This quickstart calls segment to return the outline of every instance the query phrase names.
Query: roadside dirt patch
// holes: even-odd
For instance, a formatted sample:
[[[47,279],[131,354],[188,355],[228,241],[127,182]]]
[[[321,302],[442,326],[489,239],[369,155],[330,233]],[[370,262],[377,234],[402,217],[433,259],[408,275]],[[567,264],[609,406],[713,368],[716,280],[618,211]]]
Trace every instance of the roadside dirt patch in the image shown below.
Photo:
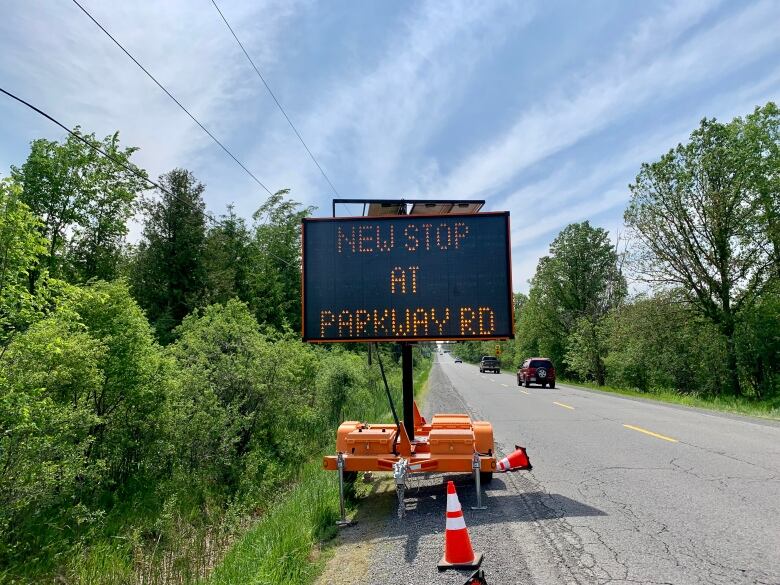
[[[340,529],[339,534],[323,552],[326,557],[325,568],[314,585],[350,585],[366,581],[370,572],[377,545],[386,538],[386,526],[388,517],[396,506],[395,488],[391,474],[374,474],[367,484],[359,477],[356,487],[357,497],[356,510],[350,518],[357,523],[352,526]]]

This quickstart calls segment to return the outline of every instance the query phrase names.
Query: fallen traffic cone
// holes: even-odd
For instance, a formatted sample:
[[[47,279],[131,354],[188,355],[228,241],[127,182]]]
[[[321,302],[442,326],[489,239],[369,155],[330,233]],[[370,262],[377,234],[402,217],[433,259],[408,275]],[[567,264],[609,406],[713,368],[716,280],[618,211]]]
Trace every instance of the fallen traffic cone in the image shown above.
[[[529,459],[525,448],[515,445],[516,450],[498,462],[498,471],[509,471],[519,469],[531,470],[532,466]]]
[[[484,571],[481,569],[479,569],[471,575],[464,585],[488,585],[486,580]]]
[[[444,556],[438,564],[439,571],[451,568],[478,568],[483,558],[483,553],[474,554],[460,505],[453,482],[449,481],[447,487],[446,529],[445,534],[445,547]]]

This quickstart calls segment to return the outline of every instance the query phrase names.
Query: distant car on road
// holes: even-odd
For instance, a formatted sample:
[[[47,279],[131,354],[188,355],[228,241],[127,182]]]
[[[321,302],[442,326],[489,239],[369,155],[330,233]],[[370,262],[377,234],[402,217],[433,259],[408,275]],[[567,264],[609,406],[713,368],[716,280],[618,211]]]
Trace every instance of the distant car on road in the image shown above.
[[[491,371],[495,373],[500,373],[500,364],[499,360],[495,357],[491,356],[482,356],[480,363],[480,373],[483,373],[487,371]]]
[[[462,359],[458,357],[456,357],[454,361],[456,362],[454,363],[462,363]]]
[[[517,378],[518,386],[524,385],[527,389],[531,383],[537,383],[544,387],[548,385],[551,388],[555,388],[555,369],[550,358],[533,357],[524,361],[517,372]]]

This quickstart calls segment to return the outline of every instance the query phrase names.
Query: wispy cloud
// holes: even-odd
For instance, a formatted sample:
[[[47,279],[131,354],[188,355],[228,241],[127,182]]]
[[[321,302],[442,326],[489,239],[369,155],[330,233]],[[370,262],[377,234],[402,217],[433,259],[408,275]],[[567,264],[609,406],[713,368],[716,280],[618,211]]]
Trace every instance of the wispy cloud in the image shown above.
[[[539,105],[521,113],[508,131],[485,145],[481,145],[441,181],[439,191],[462,197],[485,195],[503,188],[523,170],[601,130],[653,100],[663,100],[690,89],[693,85],[724,74],[777,47],[777,3],[763,2],[749,5],[739,13],[679,43],[673,43],[703,19],[711,5],[704,3],[689,4],[684,2],[669,6],[667,11],[640,24],[625,46],[616,50],[616,57],[602,67],[563,82],[562,88],[541,100]]]
[[[525,25],[533,15],[530,7],[516,6],[509,2],[480,2],[454,0],[446,2],[431,1],[419,5],[382,43],[385,47],[376,63],[362,63],[313,96],[310,112],[301,122],[304,135],[328,168],[338,169],[330,174],[337,186],[346,191],[359,184],[362,192],[341,194],[383,196],[401,194],[415,182],[410,173],[419,160],[419,152],[436,129],[447,121],[447,115],[471,80],[468,76],[480,59],[502,40],[508,31]],[[321,194],[327,187],[317,176],[317,170],[297,163],[296,144],[291,144],[280,134],[259,147],[256,158],[271,158],[277,183],[313,189]]]
[[[539,257],[547,253],[547,245],[563,227],[570,223],[596,218],[610,211],[610,221],[600,224],[609,230],[614,241],[622,225],[622,213],[630,197],[628,186],[639,170],[641,163],[655,160],[679,142],[685,141],[701,116],[716,116],[724,120],[748,113],[754,105],[760,105],[776,97],[780,91],[780,66],[757,82],[714,96],[700,104],[700,112],[687,113],[653,132],[640,135],[628,140],[620,151],[603,164],[595,166],[571,162],[543,179],[528,184],[495,203],[498,208],[518,210],[513,219],[512,240],[515,258],[521,258],[514,272],[515,289],[527,291],[527,280],[533,276]],[[524,221],[527,210],[543,210],[543,222]]]
[[[120,129],[124,144],[143,146],[136,159],[154,175],[178,165],[196,169],[208,161],[225,155],[71,2],[49,2],[45,0],[12,0],[4,5],[0,28],[2,43],[0,66],[6,84],[68,124],[81,124],[85,130],[104,135]],[[196,5],[184,0],[160,2],[104,3],[86,0],[85,7],[210,129],[231,148],[231,136],[241,124],[241,117],[229,114],[236,101],[260,89],[248,83],[242,63],[233,57],[238,49],[210,3]],[[283,0],[263,0],[229,8],[237,20],[254,22],[253,50],[261,66],[272,67],[281,46],[283,26],[300,7],[300,2]],[[62,132],[52,127],[47,134],[57,136]],[[262,177],[263,169],[253,169]]]

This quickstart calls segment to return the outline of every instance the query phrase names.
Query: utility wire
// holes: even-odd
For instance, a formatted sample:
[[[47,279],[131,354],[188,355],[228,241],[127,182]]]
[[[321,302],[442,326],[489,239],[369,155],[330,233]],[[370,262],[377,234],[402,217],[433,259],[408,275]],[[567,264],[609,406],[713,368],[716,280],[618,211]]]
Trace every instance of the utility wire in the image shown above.
[[[47,113],[14,94],[0,87],[0,92],[33,110],[40,115],[46,118],[64,130],[69,134],[121,167],[162,191],[175,198],[174,194],[151,179],[143,172],[133,165],[129,165],[116,158],[107,152],[101,147],[91,142],[79,133],[72,130],[62,123]]]
[[[67,132],[67,133],[129,172],[140,178],[177,201],[203,214],[205,218],[215,224],[219,223],[214,217],[204,210],[199,209],[191,202],[178,196],[174,193],[148,177],[145,173],[132,164],[127,164],[112,155],[106,151],[100,146],[91,142],[79,133],[71,129],[61,122],[49,114],[20,97],[5,89],[0,86],[0,92],[29,108]],[[284,263],[292,267],[292,263],[267,250],[267,254]]]
[[[291,120],[260,71],[237,36],[234,30],[220,9],[215,0],[211,0],[212,3],[247,59],[262,82],[278,108],[305,149],[309,156],[320,172],[336,196],[340,198],[340,195],[331,181],[305,142],[303,138]]]
[[[169,90],[165,87],[113,36],[76,0],[72,0],[75,5],[123,51],[170,99],[174,102],[229,156],[261,187],[270,195],[273,194],[268,187],[264,184],[240,161],[233,155],[231,151],[206,128],[177,98],[173,96]]]

